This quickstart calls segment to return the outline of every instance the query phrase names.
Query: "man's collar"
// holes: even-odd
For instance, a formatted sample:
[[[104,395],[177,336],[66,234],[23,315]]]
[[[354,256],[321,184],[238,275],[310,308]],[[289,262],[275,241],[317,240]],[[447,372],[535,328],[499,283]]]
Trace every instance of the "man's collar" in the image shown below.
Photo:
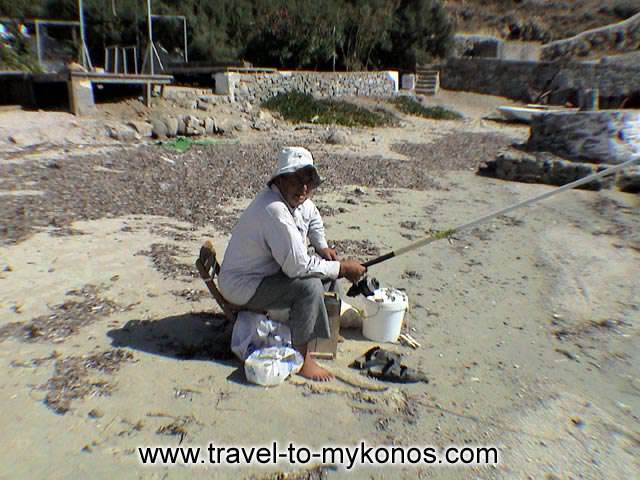
[[[292,214],[297,209],[292,208],[288,203],[280,191],[276,184],[272,183],[269,187],[271,190],[279,195],[283,202],[287,207]],[[299,208],[300,206],[296,207]]]

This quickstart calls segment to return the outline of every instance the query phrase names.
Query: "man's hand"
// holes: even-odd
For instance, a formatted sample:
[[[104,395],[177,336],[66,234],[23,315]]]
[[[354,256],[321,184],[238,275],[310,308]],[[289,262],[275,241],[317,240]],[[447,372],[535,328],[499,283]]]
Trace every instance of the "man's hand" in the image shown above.
[[[366,271],[366,267],[362,266],[357,260],[349,259],[340,261],[340,269],[339,278],[346,278],[353,283],[356,283],[360,278]]]
[[[332,248],[326,247],[328,248],[325,248],[315,249],[319,256],[326,260],[332,261],[336,261],[338,260],[338,256],[336,250]]]

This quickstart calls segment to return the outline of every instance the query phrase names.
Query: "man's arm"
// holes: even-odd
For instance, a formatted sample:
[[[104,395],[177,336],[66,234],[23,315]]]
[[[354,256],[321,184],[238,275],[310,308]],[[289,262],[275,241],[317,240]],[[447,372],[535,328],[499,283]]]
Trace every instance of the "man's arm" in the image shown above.
[[[324,225],[319,211],[316,206],[312,202],[312,211],[309,223],[308,236],[311,244],[317,251],[320,249],[328,248],[328,244],[326,240]]]
[[[314,256],[309,256],[303,240],[289,212],[274,210],[269,212],[271,217],[265,227],[265,239],[275,260],[279,264],[286,275],[292,278],[312,276],[338,278],[340,271],[340,263],[336,261],[330,261]]]
[[[308,236],[311,244],[319,255],[324,259],[334,261],[338,260],[338,256],[336,251],[334,248],[330,248],[326,240],[324,225],[320,213],[316,206],[313,204],[313,209],[309,224],[308,232]]]

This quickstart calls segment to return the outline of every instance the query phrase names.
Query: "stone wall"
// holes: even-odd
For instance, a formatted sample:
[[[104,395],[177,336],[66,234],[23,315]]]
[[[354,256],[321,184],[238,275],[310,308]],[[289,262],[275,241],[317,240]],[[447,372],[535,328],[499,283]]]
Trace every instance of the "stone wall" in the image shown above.
[[[640,12],[624,21],[615,24],[586,31],[570,38],[556,41],[545,45],[542,50],[542,59],[547,60],[568,59],[588,56],[594,51],[617,51],[622,52],[640,49]]]
[[[212,106],[229,103],[233,100],[227,95],[219,95],[215,94],[209,89],[202,89],[186,87],[181,87],[169,85],[164,87],[163,97],[168,100],[172,101],[179,107],[192,110],[197,109],[204,111],[210,110]]]
[[[547,151],[569,159],[597,163],[618,164],[630,159],[633,155],[640,155],[640,110],[616,111],[608,111],[603,111],[548,113],[535,118],[531,126],[531,131],[527,146],[530,150]]]
[[[374,96],[387,97],[397,94],[399,85],[398,72],[392,71],[370,72],[335,72],[280,71],[265,73],[238,73],[228,72],[217,74],[215,78],[216,84],[216,93],[229,96],[235,101],[247,101],[251,103],[261,102],[280,93],[296,90],[319,97],[350,96]]]
[[[472,57],[499,58],[503,47],[504,41],[493,36],[483,35],[455,34],[453,41],[452,55],[459,58],[464,57]]]
[[[504,60],[535,61],[539,61],[541,57],[541,50],[542,44],[539,42],[511,41],[507,41],[503,43],[501,51],[500,58]]]
[[[506,97],[533,103],[543,92],[553,91],[549,97],[550,103],[559,104],[569,101],[575,101],[575,97],[579,91],[597,88],[601,97],[624,98],[640,91],[640,65],[633,66],[590,63],[564,63],[521,61],[513,61],[484,58],[452,58],[438,66],[441,73],[441,86],[445,89],[467,91]]]

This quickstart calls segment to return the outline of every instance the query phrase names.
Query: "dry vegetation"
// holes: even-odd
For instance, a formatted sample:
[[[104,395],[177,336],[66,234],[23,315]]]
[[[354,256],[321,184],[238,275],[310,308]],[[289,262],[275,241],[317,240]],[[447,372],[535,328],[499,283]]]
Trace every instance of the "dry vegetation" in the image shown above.
[[[504,39],[548,42],[573,36],[583,31],[621,21],[640,11],[640,3],[636,0],[462,0],[445,0],[445,8],[455,18],[458,32],[465,33],[477,33],[494,35]]]

